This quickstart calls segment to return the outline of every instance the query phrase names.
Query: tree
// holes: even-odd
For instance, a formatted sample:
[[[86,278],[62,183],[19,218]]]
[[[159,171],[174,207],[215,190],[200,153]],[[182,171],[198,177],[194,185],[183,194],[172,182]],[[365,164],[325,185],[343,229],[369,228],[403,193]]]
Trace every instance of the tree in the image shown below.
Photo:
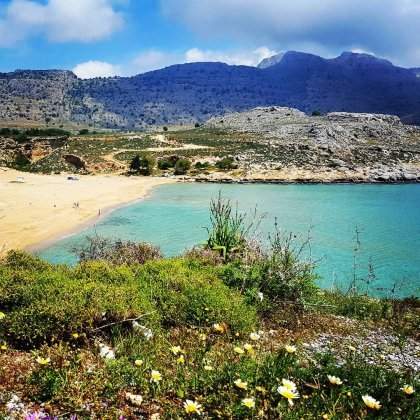
[[[234,163],[234,162],[233,158],[229,157],[225,157],[227,158],[222,159],[216,163],[216,167],[221,170],[228,170],[237,169],[238,167],[238,165]]]
[[[146,154],[142,155],[136,155],[133,159],[130,164],[130,171],[135,172],[145,176],[149,176],[152,172],[155,165],[155,160],[152,156]]]
[[[191,166],[191,162],[189,160],[185,159],[180,159],[176,162],[175,169],[175,175],[184,175],[187,173]]]

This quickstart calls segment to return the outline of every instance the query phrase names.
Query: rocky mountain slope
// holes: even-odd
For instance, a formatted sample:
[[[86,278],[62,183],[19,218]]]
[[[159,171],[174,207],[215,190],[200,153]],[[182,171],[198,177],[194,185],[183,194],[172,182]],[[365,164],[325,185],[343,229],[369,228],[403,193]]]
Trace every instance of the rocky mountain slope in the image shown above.
[[[81,80],[69,71],[20,71],[0,74],[0,122],[32,122],[58,124],[70,122],[99,127],[140,129],[155,125],[186,124],[205,121],[211,117],[235,111],[244,111],[260,106],[286,106],[296,108],[309,114],[315,111],[325,113],[335,111],[382,113],[398,115],[407,123],[420,123],[420,80],[415,71],[394,66],[390,62],[364,54],[345,53],[334,59],[325,59],[314,55],[295,52],[289,52],[260,64],[260,68],[241,66],[231,66],[220,63],[194,63],[174,66],[128,78],[104,78]]]
[[[246,133],[250,133],[259,139],[265,159],[256,164],[251,163],[256,161],[255,156],[238,156],[239,161],[248,161],[248,172],[255,174],[266,174],[266,178],[295,179],[299,171],[311,179],[364,182],[369,181],[375,182],[420,181],[420,127],[404,125],[398,117],[379,114],[363,114],[334,112],[322,117],[310,117],[296,109],[277,107],[260,107],[247,112],[229,114],[219,118],[212,118],[206,124],[206,128]]]

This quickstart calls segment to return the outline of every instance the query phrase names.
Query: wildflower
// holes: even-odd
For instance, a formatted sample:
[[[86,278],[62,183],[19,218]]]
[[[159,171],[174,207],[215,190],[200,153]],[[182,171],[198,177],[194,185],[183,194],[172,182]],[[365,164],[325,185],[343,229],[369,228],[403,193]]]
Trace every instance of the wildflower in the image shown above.
[[[243,400],[242,398],[241,404],[245,407],[249,409],[251,409],[255,408],[255,400],[252,398],[244,398]]]
[[[250,334],[249,338],[253,341],[258,341],[260,339],[260,335],[258,333],[254,332]]]
[[[102,343],[100,343],[99,346],[100,352],[99,350],[100,357],[101,357],[108,360],[115,359],[115,352],[108,346]]]
[[[282,386],[283,386],[288,389],[293,391],[297,389],[297,387],[295,383],[291,381],[286,379],[282,379]]]
[[[327,420],[329,420],[329,418],[328,414],[323,414],[322,417],[322,419]]]
[[[49,357],[45,358],[38,356],[40,357],[37,357],[36,361],[39,365],[44,366],[48,365],[50,362],[51,361]]]
[[[225,332],[225,328],[223,324],[215,323],[214,325],[213,323],[213,328],[216,332],[221,333],[221,334]]]
[[[158,383],[162,380],[162,376],[160,372],[156,370],[152,370],[151,373],[151,381],[157,383]]]
[[[260,301],[261,302],[263,301],[264,297],[263,293],[262,292],[258,292],[257,294],[258,298]]]
[[[144,361],[143,363],[143,360],[139,359],[136,359],[134,362],[135,366],[139,367],[143,365]]]
[[[78,339],[79,338],[79,334],[76,332],[74,333],[72,333],[72,338],[74,339]]]
[[[234,352],[241,355],[245,353],[245,350],[240,347],[235,347],[234,350]]]
[[[299,394],[297,390],[295,389],[289,389],[291,388],[286,386],[282,385],[284,386],[279,386],[277,390],[280,395],[287,399],[290,406],[293,406],[293,400],[299,398]]]
[[[287,345],[284,347],[287,353],[292,354],[296,352],[297,350],[296,346],[288,345]]]
[[[0,346],[0,351],[5,351],[9,348],[8,347],[6,343],[2,343]]]
[[[183,364],[185,363],[185,359],[183,355],[180,355],[177,359],[177,364]]]
[[[171,352],[175,355],[179,355],[177,354],[182,353],[182,350],[180,346],[172,346],[170,350],[171,350]]]
[[[4,312],[0,311],[0,320],[3,320],[6,316]]]
[[[187,414],[196,414],[200,415],[201,413],[201,405],[199,404],[195,401],[190,400],[186,400],[183,405],[184,405],[184,409]]]
[[[129,392],[128,391],[125,395],[127,400],[133,405],[138,406],[140,406],[141,405],[143,401],[143,397],[140,395],[133,394]]]
[[[256,386],[256,388],[255,388],[257,392],[259,392],[264,395],[265,393],[266,395],[267,391],[264,387],[260,386]]]
[[[199,335],[199,339],[202,341],[206,341],[207,337],[206,334],[202,333]]]
[[[342,380],[338,377],[330,375],[327,375],[327,377],[329,381],[332,385],[341,385],[343,384]]]
[[[381,408],[381,405],[379,401],[368,395],[363,395],[365,396],[362,396],[363,401],[368,408],[378,410]]]
[[[209,365],[205,365],[204,368],[205,371],[213,371],[214,369],[213,367]]]
[[[405,394],[410,395],[414,394],[415,392],[414,388],[412,387],[414,386],[409,385],[405,385],[401,388],[400,388]]]
[[[24,411],[24,405],[21,401],[19,397],[17,395],[13,394],[11,398],[6,404],[6,408],[9,413],[13,415],[20,414]],[[10,418],[16,418],[11,416]]]
[[[246,390],[248,386],[248,383],[243,381],[240,378],[234,381],[235,386],[241,389],[242,389]]]
[[[247,343],[247,344],[244,345],[244,349],[249,353],[252,354],[254,353],[254,349],[252,345]]]

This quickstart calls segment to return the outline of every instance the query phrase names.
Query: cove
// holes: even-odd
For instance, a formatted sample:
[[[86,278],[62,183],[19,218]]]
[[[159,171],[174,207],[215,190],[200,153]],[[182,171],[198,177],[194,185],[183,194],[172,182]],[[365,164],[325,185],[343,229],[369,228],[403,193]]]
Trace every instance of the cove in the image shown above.
[[[358,279],[367,278],[369,274],[373,280],[370,293],[379,296],[389,295],[392,288],[397,297],[419,295],[420,281],[420,184],[400,185],[245,185],[181,184],[159,186],[145,199],[129,206],[118,209],[94,225],[76,234],[61,240],[38,252],[39,256],[53,263],[75,264],[78,260],[73,250],[81,247],[86,240],[86,236],[97,234],[116,239],[150,242],[161,247],[166,257],[177,255],[206,239],[205,227],[209,225],[209,201],[221,192],[224,197],[238,203],[239,209],[251,214],[257,205],[259,215],[264,215],[259,229],[262,239],[274,229],[275,220],[282,231],[295,233],[301,242],[310,234],[312,255],[317,261],[318,284],[324,288],[336,287],[346,291],[355,274]],[[356,253],[356,228],[359,233],[360,249]]]

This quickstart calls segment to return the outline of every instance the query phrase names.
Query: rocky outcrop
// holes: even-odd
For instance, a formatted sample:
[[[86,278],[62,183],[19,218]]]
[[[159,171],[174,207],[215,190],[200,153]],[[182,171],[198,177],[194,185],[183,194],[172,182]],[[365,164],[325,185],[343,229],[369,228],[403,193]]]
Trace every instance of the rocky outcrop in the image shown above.
[[[272,179],[281,174],[284,180],[307,180],[322,182],[420,182],[420,127],[403,125],[398,117],[379,114],[333,113],[324,116],[310,117],[295,109],[280,107],[260,107],[247,112],[227,114],[222,118],[212,118],[204,125],[208,128],[230,130],[250,134],[253,139],[258,138],[259,147],[252,153],[246,152],[236,157],[247,174],[247,179],[253,179],[264,177]],[[299,173],[304,173],[303,179]]]

